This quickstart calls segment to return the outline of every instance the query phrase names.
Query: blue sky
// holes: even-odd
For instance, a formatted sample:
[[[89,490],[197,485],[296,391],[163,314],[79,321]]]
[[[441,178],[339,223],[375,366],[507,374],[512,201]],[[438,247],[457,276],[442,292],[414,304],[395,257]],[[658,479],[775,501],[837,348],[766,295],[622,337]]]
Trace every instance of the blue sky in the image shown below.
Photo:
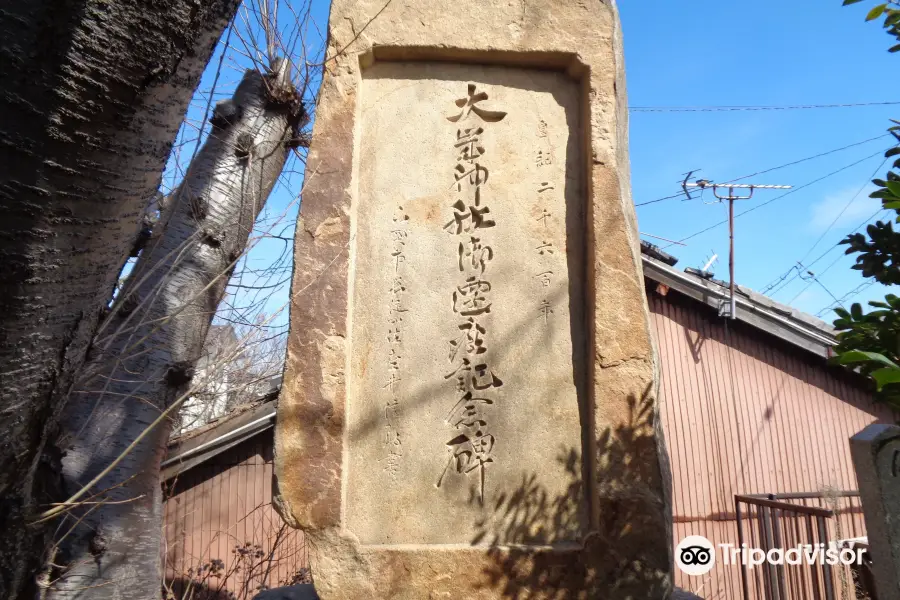
[[[303,163],[301,158],[306,152],[300,149],[301,156],[291,156],[257,220],[248,251],[238,264],[216,316],[216,324],[230,323],[237,326],[239,336],[249,331],[263,331],[257,324],[263,322],[267,335],[285,334],[288,323],[288,304],[293,251],[292,244],[303,182]],[[231,96],[246,69],[257,68],[267,62],[264,56],[256,54],[255,49],[262,46],[263,35],[255,9],[262,0],[245,0],[231,27],[224,33],[193,97],[163,178],[162,190],[167,194],[180,182],[198,144],[210,131],[209,118],[215,103]],[[309,4],[311,8],[307,16],[305,0],[279,0],[278,18],[280,46],[290,49],[296,81],[300,81],[304,70],[311,83],[303,97],[311,110],[320,76],[329,3],[313,0]],[[303,23],[299,28],[296,24],[299,17]],[[202,124],[202,135],[197,135]],[[302,55],[305,46],[307,55]]]
[[[636,107],[754,106],[812,105],[900,101],[899,90],[890,77],[900,66],[900,56],[887,53],[891,40],[877,23],[864,23],[868,2],[843,9],[840,0],[758,0],[749,4],[692,0],[688,2],[619,2],[624,35],[629,106]],[[736,220],[736,281],[761,291],[787,272],[786,282],[798,271],[789,272],[799,259],[816,274],[818,283],[799,278],[768,291],[778,300],[814,314],[834,304],[831,294],[848,304],[883,296],[885,288],[873,285],[845,298],[867,280],[849,268],[854,260],[834,245],[878,210],[879,202],[868,197],[872,175],[883,176],[887,166],[877,169],[893,139],[884,136],[837,152],[750,178],[745,182],[808,186],[776,200],[783,192],[757,191],[753,199],[737,203],[737,213],[773,201]],[[630,111],[631,180],[636,205],[677,193],[683,173],[698,168],[700,176],[720,183],[884,135],[891,117],[900,118],[900,105],[842,108],[681,112],[668,110],[658,112]],[[640,231],[677,241],[726,219],[725,204],[713,204],[709,191],[702,200],[669,199],[637,208]],[[711,254],[718,253],[717,278],[727,279],[728,226],[720,225],[677,246],[646,237],[680,258],[679,267],[700,267]],[[297,209],[296,197],[302,183],[302,166],[293,163],[265,209],[270,223],[277,219],[279,235],[291,236]],[[312,54],[322,51],[329,2],[313,0],[308,40]],[[221,98],[230,94],[249,60],[232,52],[226,59],[217,88]],[[267,239],[246,257],[250,267],[265,267],[285,251],[284,242]],[[270,313],[287,301],[287,283],[263,299]],[[187,116],[195,123],[201,122],[207,101],[198,95]],[[211,90],[218,62],[216,53],[199,88]],[[279,22],[286,32],[290,13],[283,8]],[[242,42],[233,35],[230,44],[242,50]],[[281,276],[288,274],[290,266],[282,263]],[[810,182],[837,171],[817,184]],[[277,320],[286,324],[286,313]]]
[[[695,0],[688,2],[619,3],[624,33],[629,106],[668,106],[801,105],[899,101],[898,87],[888,75],[900,68],[900,56],[886,52],[892,41],[876,23],[864,23],[868,2],[844,8],[839,0],[764,0],[740,4]],[[900,106],[764,111],[683,112],[630,112],[630,142],[633,196],[636,204],[676,193],[682,173],[700,167],[700,177],[723,182],[878,136],[900,115]],[[802,186],[858,161],[862,162],[736,219],[736,281],[761,291],[803,257],[807,265],[831,248],[835,248],[812,267],[820,282],[839,299],[866,281],[851,268],[853,257],[844,257],[826,270],[844,252],[834,244],[878,210],[879,202],[867,197],[873,188],[866,185],[882,161],[879,151],[891,146],[891,137],[881,139],[745,180],[754,183]],[[725,205],[672,199],[636,208],[641,232],[678,240],[725,219]],[[719,254],[716,276],[727,280],[728,227],[723,225],[666,250],[681,258],[680,267],[699,267],[712,252]],[[834,302],[822,285],[797,279],[773,295],[777,299],[814,314]],[[737,202],[738,213],[782,194],[775,191],[756,191],[754,199]],[[861,301],[883,295],[885,289],[874,285],[843,302]]]

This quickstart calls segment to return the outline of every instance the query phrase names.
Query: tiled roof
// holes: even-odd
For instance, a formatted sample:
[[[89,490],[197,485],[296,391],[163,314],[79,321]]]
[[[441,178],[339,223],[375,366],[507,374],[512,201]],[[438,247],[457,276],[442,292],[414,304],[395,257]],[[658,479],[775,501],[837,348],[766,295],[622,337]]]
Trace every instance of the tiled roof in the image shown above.
[[[823,357],[830,357],[835,339],[835,329],[825,322],[809,314],[773,300],[747,287],[737,284],[735,288],[737,320],[748,323],[786,341]],[[710,276],[702,276],[700,271],[695,269],[681,270],[673,266],[678,262],[675,257],[664,252],[654,245],[642,241],[642,256],[645,278],[661,283],[710,306],[718,310],[729,301],[729,284]]]

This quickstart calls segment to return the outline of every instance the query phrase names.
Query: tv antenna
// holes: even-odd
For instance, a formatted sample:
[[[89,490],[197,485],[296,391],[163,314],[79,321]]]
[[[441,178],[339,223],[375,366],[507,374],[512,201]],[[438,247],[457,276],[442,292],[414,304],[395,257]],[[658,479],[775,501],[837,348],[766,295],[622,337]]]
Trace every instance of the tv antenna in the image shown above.
[[[711,267],[715,265],[718,261],[718,256],[713,250],[710,256],[701,270],[704,272],[708,272]]]
[[[692,175],[698,171],[694,170],[688,173],[682,183],[682,187],[688,199],[693,199],[690,189],[711,189],[719,202],[728,200],[729,206],[729,216],[728,220],[729,228],[729,302],[726,310],[720,309],[720,315],[727,315],[732,320],[736,318],[735,285],[734,267],[735,263],[734,242],[734,201],[739,200],[747,200],[752,198],[755,190],[783,189],[792,189],[792,186],[784,185],[750,184],[738,184],[732,183],[716,184],[711,181],[703,179],[691,182]],[[748,190],[745,195],[737,195],[734,190]],[[726,195],[723,191],[728,190]]]

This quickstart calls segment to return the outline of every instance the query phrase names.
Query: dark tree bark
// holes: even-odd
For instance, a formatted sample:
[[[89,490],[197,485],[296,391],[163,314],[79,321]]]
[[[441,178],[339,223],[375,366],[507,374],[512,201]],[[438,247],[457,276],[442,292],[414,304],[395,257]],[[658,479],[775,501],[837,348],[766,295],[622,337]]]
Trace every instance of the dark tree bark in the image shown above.
[[[161,589],[160,547],[162,530],[160,466],[172,420],[161,416],[189,393],[192,369],[200,357],[210,324],[234,266],[246,247],[254,222],[280,175],[302,116],[301,101],[290,80],[288,62],[280,59],[270,74],[247,71],[231,100],[219,103],[211,121],[214,129],[189,167],[183,184],[162,204],[160,220],[114,305],[113,312],[96,337],[89,358],[66,407],[62,427],[66,441],[63,474],[68,493],[86,486],[85,497],[94,494],[93,503],[72,508],[61,529],[70,530],[53,561],[59,566],[48,595],[51,600],[154,598]]]
[[[49,535],[47,527],[25,526],[37,509],[58,498],[60,453],[55,447],[56,425],[63,401],[84,358],[97,322],[137,234],[142,210],[156,190],[173,141],[192,94],[217,41],[237,7],[237,0],[8,0],[0,4],[0,212],[0,396],[0,578],[0,598],[33,598],[33,578]]]

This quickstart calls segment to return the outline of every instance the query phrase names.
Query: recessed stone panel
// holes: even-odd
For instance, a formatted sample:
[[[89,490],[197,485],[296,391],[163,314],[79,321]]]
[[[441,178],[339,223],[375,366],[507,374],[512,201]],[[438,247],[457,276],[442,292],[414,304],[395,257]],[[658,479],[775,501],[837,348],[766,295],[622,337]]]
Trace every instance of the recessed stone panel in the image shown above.
[[[581,499],[582,411],[585,378],[584,257],[584,175],[578,83],[561,72],[523,68],[419,62],[378,62],[362,72],[357,120],[359,149],[351,247],[350,363],[347,383],[346,528],[364,544],[556,544],[578,541],[587,515]],[[493,509],[524,487],[544,493],[566,526],[551,528],[552,510],[524,524]]]
[[[615,2],[559,0],[488,2],[484,0],[332,0],[325,63],[296,234],[289,343],[276,429],[277,506],[288,523],[305,531],[317,595],[324,600],[667,598],[671,589],[672,545],[667,458],[657,416],[656,357],[650,333],[635,215],[630,195],[624,62]]]

